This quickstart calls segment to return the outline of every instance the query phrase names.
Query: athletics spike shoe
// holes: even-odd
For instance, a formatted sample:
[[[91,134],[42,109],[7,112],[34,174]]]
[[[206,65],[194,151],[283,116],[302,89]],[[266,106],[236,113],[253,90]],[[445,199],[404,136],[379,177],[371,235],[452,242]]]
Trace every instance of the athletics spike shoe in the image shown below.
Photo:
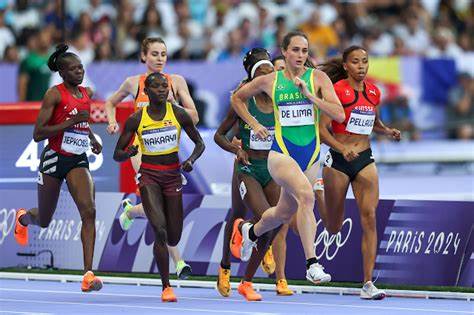
[[[263,271],[269,275],[273,274],[275,271],[276,266],[272,250],[272,247],[271,244],[265,255],[261,263],[261,268],[262,266]]]
[[[21,224],[19,220],[21,216],[22,216],[26,214],[26,210],[22,208],[16,212],[15,223],[14,233],[14,237],[17,243],[22,246],[26,246],[28,243],[28,227]]]
[[[386,295],[385,291],[379,289],[371,282],[373,281],[367,281],[363,286],[360,292],[360,298],[362,299],[375,300],[380,300],[385,299]]]
[[[277,295],[286,296],[290,296],[294,294],[294,292],[290,289],[289,288],[286,279],[281,279],[277,281],[276,286],[276,291]]]
[[[252,284],[252,282],[243,281],[239,284],[238,288],[238,292],[248,301],[260,301],[262,300],[262,296],[254,291]]]
[[[230,245],[230,250],[233,256],[237,258],[240,258],[240,254],[242,243],[242,235],[240,231],[239,230],[239,224],[244,221],[243,219],[239,218],[235,220],[233,224],[233,228],[230,242],[229,247]]]
[[[230,295],[231,290],[230,281],[231,270],[230,269],[226,269],[219,266],[218,272],[217,287],[218,292],[224,297],[229,297]]]
[[[255,242],[251,240],[249,235],[249,231],[252,226],[252,224],[248,222],[247,222],[243,224],[241,228],[242,232],[242,243],[240,251],[240,255],[241,261],[245,262],[249,260],[252,254],[253,248],[256,248],[257,244],[255,240]]]
[[[318,263],[314,263],[307,269],[306,274],[306,279],[315,284],[323,283],[332,281],[331,280],[331,275],[328,274],[324,272],[324,267]]]
[[[99,291],[103,286],[103,284],[100,278],[96,277],[92,271],[88,271],[83,277],[81,289],[84,292]]]
[[[191,266],[184,261],[185,260],[181,260],[176,263],[176,272],[177,276],[180,280],[184,280],[188,279],[192,272]]]
[[[122,229],[122,230],[127,231],[129,230],[134,221],[134,219],[130,219],[128,215],[128,213],[133,206],[133,205],[130,199],[127,198],[122,201],[122,205],[123,211],[119,217],[119,222]]]
[[[174,293],[173,289],[170,287],[166,287],[162,292],[161,298],[162,302],[177,302],[177,298],[175,294]]]

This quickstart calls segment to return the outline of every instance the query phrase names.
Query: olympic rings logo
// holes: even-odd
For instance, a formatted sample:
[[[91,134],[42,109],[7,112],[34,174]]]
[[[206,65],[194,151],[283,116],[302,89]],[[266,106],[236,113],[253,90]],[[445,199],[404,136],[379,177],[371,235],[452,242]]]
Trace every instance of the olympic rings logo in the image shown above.
[[[341,231],[336,234],[330,235],[328,231],[324,227],[324,229],[321,233],[317,233],[317,237],[314,244],[316,252],[317,259],[319,259],[325,255],[326,259],[330,261],[336,256],[340,248],[341,248],[345,245],[349,238],[352,230],[352,221],[350,218],[346,218],[343,223]],[[321,251],[318,255],[318,245],[324,246]],[[317,223],[317,227],[321,225],[322,227],[322,220],[320,219]],[[343,237],[342,233],[346,234]],[[347,228],[344,227],[347,225]]]
[[[4,208],[0,210],[0,246],[13,229],[15,224],[15,219],[16,213],[15,209],[11,209],[9,212],[6,208]]]

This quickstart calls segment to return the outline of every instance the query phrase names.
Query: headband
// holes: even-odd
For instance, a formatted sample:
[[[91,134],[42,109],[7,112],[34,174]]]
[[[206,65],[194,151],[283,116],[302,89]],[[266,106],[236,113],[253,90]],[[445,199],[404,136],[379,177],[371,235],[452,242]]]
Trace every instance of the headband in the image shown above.
[[[273,68],[273,64],[268,60],[260,60],[252,66],[250,74],[250,78],[253,79],[254,77],[254,75],[258,67],[264,64],[268,64],[272,66]]]

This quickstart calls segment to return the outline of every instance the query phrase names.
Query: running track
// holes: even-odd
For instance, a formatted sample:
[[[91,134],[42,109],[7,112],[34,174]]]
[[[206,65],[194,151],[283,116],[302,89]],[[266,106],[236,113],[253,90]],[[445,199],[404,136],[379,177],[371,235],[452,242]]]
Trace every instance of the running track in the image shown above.
[[[380,314],[387,315],[414,314],[418,315],[455,314],[474,314],[474,302],[458,300],[444,300],[412,298],[387,298],[381,301],[365,301],[356,296],[345,296],[325,294],[299,294],[289,297],[277,297],[274,292],[267,291],[261,292],[264,301],[248,303],[234,290],[229,298],[221,298],[215,290],[202,288],[174,288],[178,298],[178,303],[161,303],[160,298],[161,288],[156,286],[142,286],[107,284],[100,292],[90,293],[80,293],[80,284],[43,281],[1,280],[0,281],[0,315],[9,314],[109,314],[123,313],[144,315],[149,314],[251,314],[259,315],[282,314],[331,314],[362,315]]]

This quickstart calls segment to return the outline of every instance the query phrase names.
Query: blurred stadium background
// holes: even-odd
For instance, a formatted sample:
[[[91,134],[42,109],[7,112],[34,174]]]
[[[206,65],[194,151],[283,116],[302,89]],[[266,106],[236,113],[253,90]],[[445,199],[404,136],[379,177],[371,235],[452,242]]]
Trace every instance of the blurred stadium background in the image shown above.
[[[193,173],[187,193],[224,196],[206,207],[228,207],[232,164],[232,157],[222,152],[212,141],[214,129],[222,119],[229,105],[229,93],[244,76],[241,59],[248,49],[256,46],[265,47],[275,56],[279,54],[280,39],[290,30],[299,29],[308,34],[312,59],[317,64],[337,55],[346,47],[352,44],[365,46],[371,55],[369,78],[381,88],[383,96],[381,115],[386,124],[403,130],[403,142],[395,143],[374,137],[373,146],[380,174],[381,199],[474,201],[474,2],[469,0],[275,0],[271,1],[209,0],[142,1],[138,0],[54,0],[0,0],[0,190],[17,189],[34,190],[39,154],[43,147],[31,140],[32,129],[41,100],[47,88],[59,82],[59,78],[48,70],[45,62],[56,44],[65,41],[81,59],[87,69],[84,85],[90,85],[96,92],[93,119],[97,124],[92,126],[104,143],[104,153],[97,157],[91,157],[91,168],[99,192],[134,192],[130,168],[118,166],[111,158],[117,137],[106,135],[103,103],[127,76],[144,72],[145,68],[138,59],[141,40],[148,36],[162,36],[168,46],[168,61],[165,72],[181,74],[186,78],[200,116],[199,126],[208,147],[200,167]],[[470,237],[469,228],[474,223],[472,202],[468,205],[464,220],[468,225],[465,243],[467,259],[473,269],[472,249],[474,243]],[[456,262],[462,265],[455,273],[459,281],[460,269],[467,270],[465,256]],[[121,108],[121,122],[130,112],[130,106],[125,103]],[[5,197],[0,207],[7,210],[15,206]],[[472,270],[464,285],[472,286]],[[185,138],[184,153],[191,148]],[[34,193],[28,203],[35,204]],[[147,270],[144,265],[132,270]],[[8,227],[9,221],[0,217]],[[64,218],[72,214],[65,211]]]

